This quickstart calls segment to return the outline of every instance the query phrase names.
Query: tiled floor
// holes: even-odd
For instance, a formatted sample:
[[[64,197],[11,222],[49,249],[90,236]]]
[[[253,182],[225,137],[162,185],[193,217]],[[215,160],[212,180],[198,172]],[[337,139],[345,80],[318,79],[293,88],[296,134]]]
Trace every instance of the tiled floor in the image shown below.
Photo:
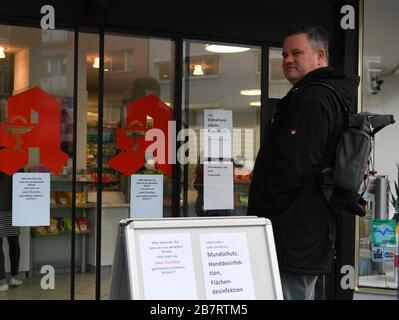
[[[24,285],[20,287],[10,287],[10,290],[6,292],[0,292],[0,300],[70,300],[70,274],[56,274],[55,279],[55,289],[43,290],[40,283],[44,275],[31,277],[24,280]],[[82,274],[76,273],[75,278],[75,300],[95,300],[95,274],[91,273]],[[104,274],[101,279],[101,300],[107,300],[110,283],[110,274]]]

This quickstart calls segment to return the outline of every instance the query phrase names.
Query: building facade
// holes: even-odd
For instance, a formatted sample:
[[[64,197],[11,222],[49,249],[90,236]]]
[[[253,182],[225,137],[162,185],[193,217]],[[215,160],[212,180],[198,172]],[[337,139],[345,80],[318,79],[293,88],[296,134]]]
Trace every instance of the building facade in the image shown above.
[[[23,166],[25,172],[51,172],[51,207],[49,226],[21,227],[19,239],[21,248],[20,274],[26,277],[26,284],[38,285],[42,266],[52,265],[64,291],[39,291],[29,297],[39,299],[59,294],[60,299],[78,298],[97,299],[106,298],[114,254],[117,222],[128,217],[131,206],[131,173],[124,164],[134,162],[141,174],[162,175],[162,217],[185,217],[215,215],[246,215],[249,183],[254,161],[265,132],[264,128],[274,113],[274,107],[290,88],[281,71],[282,32],[291,24],[308,22],[324,26],[330,38],[330,65],[348,73],[365,74],[362,40],[367,43],[365,22],[373,17],[368,8],[370,1],[342,1],[334,0],[279,3],[233,4],[199,3],[198,8],[170,5],[137,4],[124,1],[97,1],[72,2],[48,1],[47,11],[39,0],[22,5],[6,0],[0,13],[0,45],[5,57],[0,60],[0,93],[1,121],[34,128],[46,118],[47,113],[33,108],[24,119],[10,117],[11,97],[28,95],[37,87],[45,93],[32,92],[39,104],[54,98],[59,109],[54,120],[44,125],[60,133],[60,140],[55,142],[48,136],[39,133],[26,151],[27,159]],[[229,117],[233,129],[231,158],[234,167],[230,197],[233,207],[220,211],[204,190],[204,168],[201,162],[207,149],[202,134],[209,124],[208,113],[217,110],[227,111],[221,117]],[[357,286],[361,285],[358,279],[359,225],[363,223],[354,217],[342,217],[337,242],[339,252],[333,274],[323,277],[318,284],[318,299],[352,299],[354,289],[341,287],[342,266],[354,266]],[[122,155],[129,148],[141,148],[146,130],[159,128],[158,117],[174,121],[176,127],[168,132],[165,139],[177,144],[166,156],[178,159],[171,166],[157,167],[142,153],[142,160]],[[162,104],[164,114],[155,116],[148,112],[140,123],[135,122],[129,106],[138,100],[150,109],[156,104]],[[44,146],[60,146],[60,167],[45,166],[43,156],[55,159],[55,150]],[[355,111],[362,109],[370,93],[362,93]],[[51,25],[51,16],[55,22],[55,30],[44,30],[42,26]],[[122,135],[133,137],[133,145],[125,144]],[[344,28],[346,19],[353,19],[353,27]],[[10,131],[14,134],[23,138],[24,131]],[[160,100],[146,99],[151,93]],[[368,57],[369,65],[377,60]]]

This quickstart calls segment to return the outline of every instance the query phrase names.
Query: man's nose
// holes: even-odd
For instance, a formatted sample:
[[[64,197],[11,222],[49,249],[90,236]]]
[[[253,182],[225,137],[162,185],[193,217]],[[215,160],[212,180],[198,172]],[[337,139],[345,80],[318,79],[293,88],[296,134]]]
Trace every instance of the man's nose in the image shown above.
[[[284,58],[284,63],[287,64],[292,63],[293,61],[293,55],[289,54]]]

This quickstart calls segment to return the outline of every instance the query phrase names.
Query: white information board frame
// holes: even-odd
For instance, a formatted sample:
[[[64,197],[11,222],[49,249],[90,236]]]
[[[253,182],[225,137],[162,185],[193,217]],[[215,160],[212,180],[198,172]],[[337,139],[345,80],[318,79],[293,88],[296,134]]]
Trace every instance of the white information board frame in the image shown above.
[[[202,263],[199,235],[209,234],[238,233],[245,233],[247,240],[250,260],[250,264],[256,300],[282,300],[283,296],[271,222],[265,218],[251,217],[202,217],[200,218],[179,218],[145,219],[136,220],[126,219],[120,222],[111,282],[110,299],[128,299],[141,300],[145,299],[140,247],[140,235],[178,234],[189,233],[191,238],[192,255],[195,268],[194,269],[198,300],[207,300]]]

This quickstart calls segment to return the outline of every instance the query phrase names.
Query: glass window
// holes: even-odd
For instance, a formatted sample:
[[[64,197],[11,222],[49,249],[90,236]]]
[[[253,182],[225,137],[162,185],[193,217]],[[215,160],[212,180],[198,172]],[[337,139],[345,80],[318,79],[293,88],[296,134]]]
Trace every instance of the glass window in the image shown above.
[[[71,235],[71,210],[73,125],[73,99],[74,33],[67,31],[42,31],[41,29],[0,25],[0,169],[1,189],[0,236],[0,249],[4,251],[5,262],[0,257],[0,285],[3,299],[70,299]],[[11,201],[16,185],[12,185],[12,178],[22,175],[24,179],[32,179],[35,174],[40,175],[34,179],[43,179],[46,175],[50,174],[50,203],[46,202],[45,206],[50,204],[50,215],[44,214],[45,220],[39,219],[44,211],[39,210],[28,212],[35,218],[30,221],[25,215],[20,219],[16,212],[12,212]],[[48,287],[42,284],[43,271],[55,280],[47,283]],[[81,268],[82,251],[77,250],[77,268]],[[31,182],[28,187],[35,188],[35,195],[40,189],[40,183]],[[77,248],[81,247],[83,237],[77,236]],[[78,210],[78,216],[82,218],[82,212]],[[27,206],[26,211],[35,206]],[[34,201],[41,198],[40,194]],[[44,290],[50,288],[55,290]]]
[[[397,199],[399,195],[394,183],[398,183],[399,170],[397,166],[399,154],[395,137],[399,136],[399,129],[398,125],[392,125],[379,132],[375,138],[375,147],[373,160],[375,169],[378,173],[377,178],[370,185],[366,196],[368,201],[367,216],[359,218],[358,231],[358,255],[357,259],[359,288],[379,288],[390,289],[397,288],[398,269],[394,267],[394,258],[398,259],[397,250],[395,254],[395,225],[394,214],[399,210]],[[396,17],[399,7],[398,2],[385,0],[377,3],[371,0],[364,0],[364,9],[363,62],[361,91],[362,105],[362,111],[380,114],[393,114],[397,122],[399,118],[398,108],[399,98],[398,90],[399,84],[399,47],[396,41],[392,41],[385,36],[391,33],[391,30],[399,30],[399,23]],[[390,184],[382,183],[386,177],[390,181],[391,192],[382,186]],[[396,246],[398,246],[399,230],[396,228]],[[386,209],[381,210],[381,203],[386,203]]]
[[[184,65],[186,74],[184,80],[183,114],[183,125],[186,130],[181,136],[181,141],[188,146],[186,152],[181,154],[184,161],[179,161],[183,168],[182,182],[183,190],[183,216],[239,215],[246,215],[248,200],[248,193],[254,161],[259,148],[260,138],[260,72],[257,72],[258,58],[260,54],[260,48],[252,46],[245,47],[232,44],[211,43],[203,41],[185,40],[184,45]],[[215,155],[208,143],[206,139],[212,139],[212,126],[222,131],[228,127],[230,134],[221,138],[230,151],[222,152]],[[211,164],[206,161],[214,161],[227,166],[215,168],[226,180],[217,180],[210,181],[215,174],[210,174]],[[213,195],[217,194],[220,198],[212,200],[212,190],[218,190]],[[215,207],[212,205],[223,202],[222,206]]]
[[[131,187],[135,192],[137,184],[132,185],[132,175],[136,176],[153,175],[159,178],[163,193],[161,212],[140,212],[143,216],[154,217],[154,213],[160,217],[171,217],[172,188],[171,165],[169,173],[166,168],[153,161],[162,157],[160,149],[150,155],[143,153],[151,143],[143,140],[147,130],[164,128],[165,119],[173,120],[174,63],[173,58],[174,43],[169,40],[155,38],[114,34],[105,34],[105,62],[109,60],[109,72],[105,63],[104,85],[103,181],[102,238],[102,257],[101,261],[102,279],[101,286],[104,293],[108,292],[116,242],[117,228],[117,223],[121,220],[129,217],[131,201]],[[95,165],[96,142],[91,150],[89,140],[96,137],[96,129],[88,128],[88,154]],[[94,99],[93,104],[88,107],[88,123],[98,123],[98,109]],[[160,60],[164,63],[168,67],[160,69]],[[160,81],[160,71],[167,76]],[[168,130],[163,130],[166,142],[168,135]],[[89,65],[90,72],[95,69]],[[137,212],[133,213],[137,218]]]
[[[291,89],[292,85],[284,76],[282,68],[282,48],[270,48],[269,51],[269,98],[279,99],[285,96],[288,92]]]

